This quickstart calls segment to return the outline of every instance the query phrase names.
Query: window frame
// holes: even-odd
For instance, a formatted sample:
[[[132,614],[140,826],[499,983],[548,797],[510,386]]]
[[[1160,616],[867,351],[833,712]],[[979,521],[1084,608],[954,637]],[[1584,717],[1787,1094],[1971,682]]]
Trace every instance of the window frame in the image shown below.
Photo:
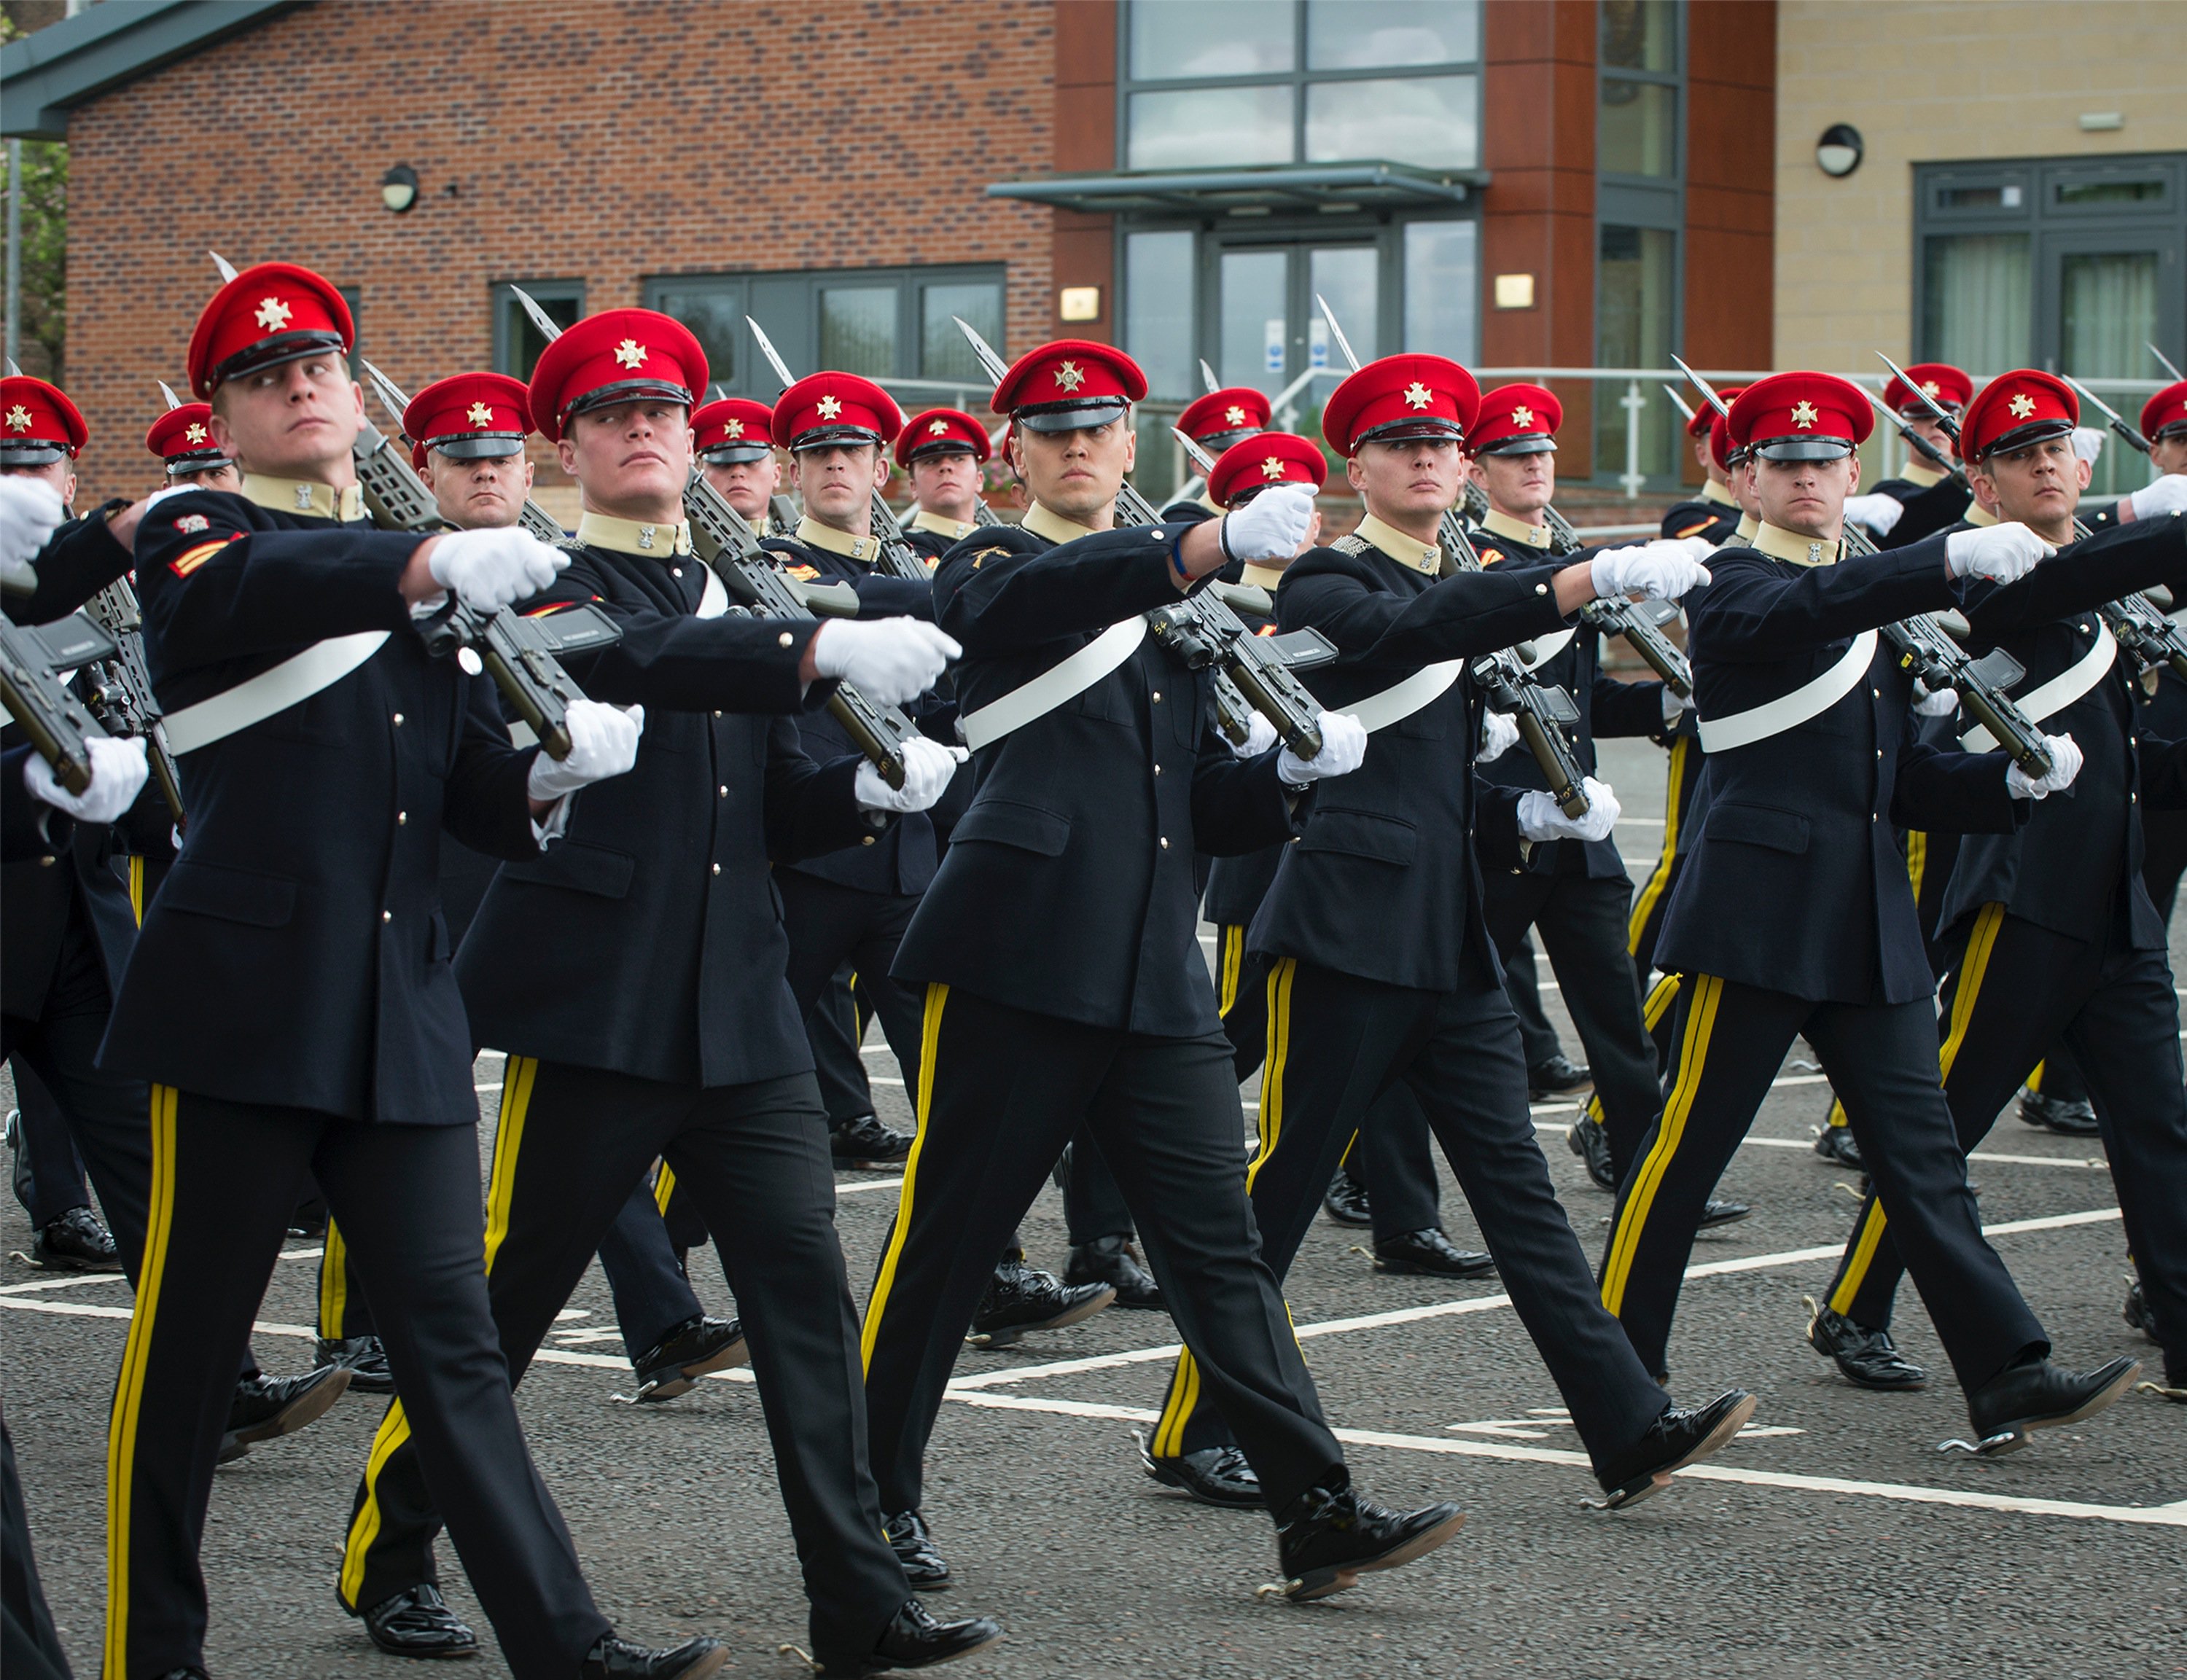
[[[511,293],[520,288],[543,306],[550,303],[575,302],[576,319],[582,319],[586,312],[587,284],[582,278],[531,279],[518,278],[492,281],[489,288],[492,328],[492,369],[509,376],[528,380],[530,371],[517,368],[514,352],[522,336],[517,323],[522,318],[522,309]]]

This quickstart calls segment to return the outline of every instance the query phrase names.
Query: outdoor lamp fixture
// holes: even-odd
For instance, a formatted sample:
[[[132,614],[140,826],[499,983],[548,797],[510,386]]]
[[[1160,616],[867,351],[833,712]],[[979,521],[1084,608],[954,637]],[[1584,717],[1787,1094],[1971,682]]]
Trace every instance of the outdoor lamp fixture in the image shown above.
[[[409,165],[398,163],[386,171],[379,183],[381,200],[387,210],[398,215],[407,212],[414,205],[419,195],[419,176]]]
[[[1842,178],[1853,173],[1863,160],[1864,147],[1859,131],[1847,124],[1837,123],[1826,129],[1817,143],[1815,155],[1817,164],[1823,172],[1834,178]]]

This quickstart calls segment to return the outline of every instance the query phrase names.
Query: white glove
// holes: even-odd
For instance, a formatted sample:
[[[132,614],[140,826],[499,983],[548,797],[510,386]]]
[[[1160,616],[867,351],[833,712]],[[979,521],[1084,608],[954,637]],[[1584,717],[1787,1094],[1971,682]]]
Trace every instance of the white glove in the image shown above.
[[[71,794],[59,784],[48,761],[34,753],[26,756],[25,784],[31,795],[83,822],[104,824],[114,822],[132,805],[149,776],[145,743],[142,738],[117,739],[104,736],[87,736],[86,744],[92,770],[91,782],[82,795]]]
[[[1243,743],[1232,744],[1233,756],[1241,759],[1257,756],[1274,746],[1279,739],[1274,726],[1257,711],[1251,715],[1247,739]]]
[[[1275,485],[1260,492],[1245,505],[1225,514],[1220,533],[1225,552],[1235,559],[1254,562],[1290,557],[1307,535],[1314,511],[1314,492],[1311,485],[1286,483]]]
[[[878,705],[899,705],[935,685],[950,659],[961,655],[962,647],[933,624],[906,616],[869,621],[830,619],[822,625],[811,645],[818,675],[846,681]]]
[[[855,801],[862,809],[908,812],[928,810],[940,799],[962,760],[951,749],[919,735],[912,735],[902,743],[905,782],[902,789],[891,789],[869,761],[859,764],[854,779]]]
[[[1367,749],[1368,730],[1354,717],[1324,711],[1319,713],[1318,724],[1323,740],[1322,750],[1311,759],[1301,760],[1289,747],[1277,757],[1279,778],[1290,787],[1301,787],[1320,779],[1347,774],[1359,767]]]
[[[1913,682],[1913,711],[1926,719],[1953,716],[1959,707],[1957,690],[1948,688],[1941,691],[1931,691],[1917,676]]]
[[[2187,511],[2187,474],[2174,473],[2162,476],[2150,485],[2132,492],[2128,497],[2135,519],[2148,518]]]
[[[528,778],[528,790],[532,799],[552,801],[591,784],[628,773],[635,765],[644,717],[643,705],[620,707],[589,700],[578,700],[568,706],[565,724],[572,743],[569,756],[558,761],[542,751],[535,760]]]
[[[1598,597],[1636,596],[1657,599],[1677,599],[1693,589],[1710,582],[1712,575],[1694,553],[1686,540],[1656,540],[1646,543],[1606,549],[1594,556],[1590,576]]]
[[[2103,429],[2087,427],[2076,427],[2072,434],[2073,452],[2078,460],[2094,464],[2100,458],[2107,436],[2106,431]]]
[[[436,583],[454,593],[465,605],[484,613],[501,610],[548,587],[569,564],[569,556],[518,527],[452,532],[437,537],[429,559],[429,571]]]
[[[1609,836],[1621,811],[1611,786],[1592,777],[1583,778],[1583,789],[1590,801],[1588,812],[1577,819],[1566,817],[1551,793],[1533,789],[1521,795],[1517,812],[1518,829],[1523,839],[1535,843],[1568,838],[1590,841],[1605,840]]]
[[[1977,578],[2007,585],[2021,577],[2055,551],[2020,522],[2006,522],[1954,532],[1946,538],[1948,573],[1954,578]]]
[[[1661,705],[1663,722],[1666,730],[1675,728],[1683,714],[1691,707],[1693,703],[1690,698],[1680,695],[1667,683],[1661,690]]]
[[[19,475],[0,475],[0,560],[29,562],[36,557],[52,533],[68,516],[58,492],[42,480]]]
[[[1476,764],[1491,762],[1515,746],[1521,739],[1518,725],[1508,714],[1490,711],[1484,713],[1483,741],[1475,757]]]
[[[1846,519],[1859,524],[1879,537],[1888,535],[1903,515],[1905,504],[1890,495],[1876,492],[1847,497],[1842,511]]]
[[[2052,793],[2063,790],[2072,784],[2083,761],[2083,755],[2070,734],[2042,737],[2051,756],[2052,768],[2040,778],[2029,778],[2016,762],[2008,765],[2004,779],[2009,795],[2016,799],[2042,800]]]

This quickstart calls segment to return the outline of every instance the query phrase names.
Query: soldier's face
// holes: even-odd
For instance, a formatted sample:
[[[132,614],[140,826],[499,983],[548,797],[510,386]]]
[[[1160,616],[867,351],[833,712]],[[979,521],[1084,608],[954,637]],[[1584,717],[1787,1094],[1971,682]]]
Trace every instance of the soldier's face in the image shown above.
[[[2150,458],[2152,467],[2159,475],[2187,473],[2187,434],[2176,434],[2152,440]]]
[[[1487,455],[1473,458],[1469,464],[1470,476],[1482,486],[1493,508],[1532,520],[1553,499],[1555,489],[1554,453],[1543,452],[1523,455]]]
[[[295,478],[325,478],[328,468],[348,459],[354,442],[366,423],[361,390],[339,357],[315,354],[245,374],[223,385],[210,424],[213,441],[245,471]]]
[[[1099,529],[1105,509],[1110,508],[1135,459],[1136,436],[1125,419],[1062,432],[1044,432],[1014,426],[1010,438],[1011,462],[1032,499],[1068,519]]]
[[[1425,515],[1438,515],[1455,505],[1459,497],[1466,469],[1459,441],[1449,437],[1387,442],[1371,440],[1361,444],[1346,464],[1347,480],[1366,503],[1369,511],[1386,520],[1417,521]]]
[[[835,528],[864,531],[869,520],[870,496],[887,483],[888,464],[877,444],[831,444],[796,452],[792,458],[793,471],[806,511]]]
[[[981,466],[975,458],[968,452],[914,458],[908,470],[913,494],[920,508],[958,520],[969,520],[972,503],[976,497],[981,479]]]
[[[586,504],[611,514],[655,521],[672,521],[680,505],[694,453],[687,407],[672,402],[652,399],[612,405],[575,415],[557,447],[562,469],[577,480]]]
[[[766,516],[770,498],[781,483],[780,467],[772,451],[757,460],[725,464],[702,462],[700,471],[706,480],[739,514],[750,522]]]
[[[1841,531],[1843,503],[1859,482],[1860,464],[1857,452],[1831,461],[1784,461],[1757,457],[1751,468],[1760,518],[1769,524],[1801,536],[1834,540]]]
[[[219,466],[188,474],[172,480],[175,484],[191,484],[214,490],[230,492],[239,491],[241,486],[241,475],[233,463],[222,463]]]
[[[421,477],[434,494],[441,515],[459,529],[503,528],[514,525],[534,480],[533,466],[522,452],[505,457],[458,458],[429,451]]]
[[[1728,483],[1728,475],[1716,464],[1709,435],[1706,434],[1693,441],[1693,452],[1696,462],[1704,473],[1706,479],[1721,484]]]
[[[2001,519],[2022,522],[2039,531],[2068,525],[2082,493],[2090,480],[2092,465],[2076,456],[2069,436],[2044,440],[2020,449],[1991,453],[1970,475],[1970,483],[1982,505]]]
[[[76,478],[70,463],[65,456],[59,459],[42,464],[0,467],[0,475],[35,479],[49,484],[65,508],[72,508],[76,486]]]

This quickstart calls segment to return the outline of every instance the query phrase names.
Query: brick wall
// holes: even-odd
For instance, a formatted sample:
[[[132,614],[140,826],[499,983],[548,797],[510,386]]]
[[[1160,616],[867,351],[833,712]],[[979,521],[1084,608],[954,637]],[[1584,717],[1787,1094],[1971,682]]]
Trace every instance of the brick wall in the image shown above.
[[[378,0],[290,12],[79,108],[70,121],[70,385],[94,433],[81,466],[85,499],[144,491],[158,472],[140,441],[159,405],[155,378],[181,386],[189,329],[216,282],[207,247],[238,261],[294,259],[360,289],[366,353],[412,383],[489,362],[492,282],[548,274],[585,279],[588,309],[638,303],[643,279],[662,274],[957,262],[1007,263],[1009,341],[1035,343],[1052,325],[1050,211],[982,197],[985,184],[1054,166],[1052,0],[756,1],[529,0],[523,6]],[[397,160],[419,171],[420,202],[400,217],[380,206],[378,177]]]

